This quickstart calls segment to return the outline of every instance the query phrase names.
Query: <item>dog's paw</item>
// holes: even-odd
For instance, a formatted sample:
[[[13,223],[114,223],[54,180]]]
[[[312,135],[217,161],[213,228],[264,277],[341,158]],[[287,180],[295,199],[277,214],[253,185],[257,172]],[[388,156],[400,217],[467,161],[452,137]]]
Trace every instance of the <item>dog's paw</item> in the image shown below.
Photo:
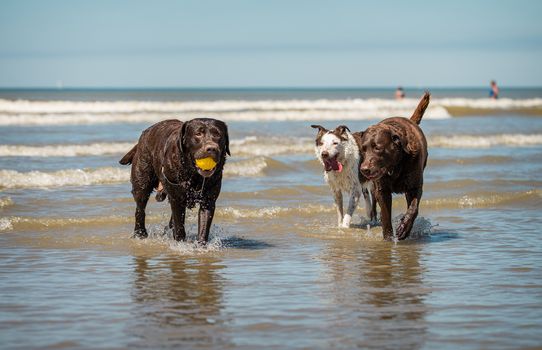
[[[351,216],[347,214],[348,215],[345,215],[342,221],[339,226],[342,228],[350,228],[351,218]]]
[[[407,238],[409,236],[412,225],[408,219],[406,215],[401,218],[401,219],[396,229],[396,236],[398,240],[403,240]]]
[[[147,233],[146,229],[137,229],[139,230],[135,230],[132,235],[132,238],[144,239],[148,237],[148,233]]]

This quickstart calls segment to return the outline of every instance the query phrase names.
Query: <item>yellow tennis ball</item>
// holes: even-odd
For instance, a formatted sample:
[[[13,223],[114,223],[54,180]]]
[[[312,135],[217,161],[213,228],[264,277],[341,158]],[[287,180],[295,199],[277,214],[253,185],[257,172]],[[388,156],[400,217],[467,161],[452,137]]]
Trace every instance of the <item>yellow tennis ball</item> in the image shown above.
[[[196,162],[196,166],[201,169],[204,170],[209,170],[213,169],[216,165],[217,164],[213,159],[212,157],[206,157],[208,158],[197,159]]]

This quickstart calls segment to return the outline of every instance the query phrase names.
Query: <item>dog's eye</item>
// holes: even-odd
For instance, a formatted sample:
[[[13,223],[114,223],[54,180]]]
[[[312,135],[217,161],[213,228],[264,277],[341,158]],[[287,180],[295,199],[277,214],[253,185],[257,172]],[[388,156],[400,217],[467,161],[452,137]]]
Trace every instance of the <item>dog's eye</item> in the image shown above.
[[[334,141],[333,144],[333,145],[337,145],[340,143],[338,141]]]

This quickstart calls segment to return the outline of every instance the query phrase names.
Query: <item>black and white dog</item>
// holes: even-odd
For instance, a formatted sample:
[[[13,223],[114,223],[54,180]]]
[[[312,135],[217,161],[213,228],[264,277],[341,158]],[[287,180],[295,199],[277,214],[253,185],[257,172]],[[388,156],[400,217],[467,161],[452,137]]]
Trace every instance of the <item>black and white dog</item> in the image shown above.
[[[365,178],[362,174],[359,169],[361,158],[358,144],[361,139],[362,133],[351,133],[347,126],[341,125],[337,127],[333,130],[329,130],[320,125],[311,125],[311,127],[319,130],[315,141],[315,151],[317,159],[321,162],[324,168],[324,177],[326,182],[330,187],[334,195],[335,204],[337,208],[338,222],[339,227],[349,228],[352,216],[358,204],[362,192],[365,200],[366,214],[370,221],[376,221],[376,202],[372,196],[373,189],[372,182]],[[349,201],[345,215],[343,209],[343,192],[348,195]]]

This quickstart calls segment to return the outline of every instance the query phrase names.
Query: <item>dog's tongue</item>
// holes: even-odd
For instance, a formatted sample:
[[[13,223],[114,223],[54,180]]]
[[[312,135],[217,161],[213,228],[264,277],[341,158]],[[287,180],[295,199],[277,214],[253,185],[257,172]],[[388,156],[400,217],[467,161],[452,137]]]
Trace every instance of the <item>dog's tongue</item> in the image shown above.
[[[343,165],[334,158],[333,159],[329,159],[325,160],[325,170],[328,171],[328,172],[334,170],[332,171],[342,172],[343,166]]]

